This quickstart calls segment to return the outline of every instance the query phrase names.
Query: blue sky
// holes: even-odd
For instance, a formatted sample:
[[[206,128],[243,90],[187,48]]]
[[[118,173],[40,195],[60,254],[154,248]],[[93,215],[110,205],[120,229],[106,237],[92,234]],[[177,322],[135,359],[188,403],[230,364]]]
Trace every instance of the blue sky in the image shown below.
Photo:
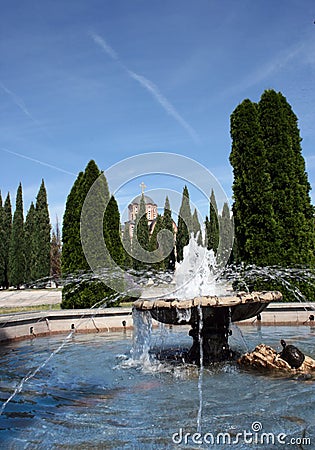
[[[232,172],[228,159],[230,151],[229,118],[235,107],[246,97],[257,102],[265,89],[273,88],[285,95],[298,117],[303,140],[302,145],[310,181],[314,190],[312,197],[315,203],[315,7],[313,0],[226,0],[188,0],[114,0],[20,1],[12,0],[1,4],[0,28],[1,32],[0,47],[0,147],[1,169],[0,187],[3,198],[9,190],[14,202],[18,182],[23,183],[25,210],[35,197],[43,177],[46,183],[52,223],[56,214],[61,218],[66,198],[78,172],[93,158],[101,169],[105,170],[127,157],[150,152],[172,152],[195,159],[213,173],[231,199]],[[139,193],[139,179],[116,195],[124,199]],[[204,200],[193,194],[202,215],[206,213]],[[145,181],[149,189],[160,187],[158,181],[147,177]]]

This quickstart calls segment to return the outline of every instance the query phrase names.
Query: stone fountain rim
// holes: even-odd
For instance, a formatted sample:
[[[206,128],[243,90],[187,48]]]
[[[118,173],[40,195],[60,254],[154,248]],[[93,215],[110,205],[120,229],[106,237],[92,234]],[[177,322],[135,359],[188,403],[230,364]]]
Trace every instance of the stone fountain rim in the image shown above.
[[[179,300],[175,298],[161,299],[139,299],[133,303],[133,307],[138,310],[169,309],[189,309],[200,306],[203,307],[231,307],[243,304],[256,303],[269,303],[273,301],[282,301],[282,294],[278,291],[263,291],[261,292],[253,292],[249,293],[245,292],[238,292],[233,295],[221,296],[201,296],[186,300]]]

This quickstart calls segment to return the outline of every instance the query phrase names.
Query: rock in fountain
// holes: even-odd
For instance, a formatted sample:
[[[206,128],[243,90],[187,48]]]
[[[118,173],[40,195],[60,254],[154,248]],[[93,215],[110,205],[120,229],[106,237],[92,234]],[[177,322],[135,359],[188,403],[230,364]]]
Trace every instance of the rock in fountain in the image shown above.
[[[289,374],[310,374],[315,372],[315,360],[303,354],[303,362],[297,367],[295,364],[291,365],[284,359],[285,355],[278,353],[271,347],[264,344],[260,344],[255,348],[253,352],[249,352],[241,356],[238,361],[241,366],[268,371]]]

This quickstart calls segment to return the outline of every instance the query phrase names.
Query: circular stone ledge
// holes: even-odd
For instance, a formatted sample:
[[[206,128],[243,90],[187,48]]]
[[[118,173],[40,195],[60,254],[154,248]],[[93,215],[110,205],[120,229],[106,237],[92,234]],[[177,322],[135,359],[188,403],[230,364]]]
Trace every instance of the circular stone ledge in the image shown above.
[[[231,307],[244,304],[255,303],[269,303],[273,301],[282,301],[282,294],[278,291],[268,291],[266,292],[251,292],[253,293],[239,292],[232,296],[224,296],[220,297],[214,296],[202,296],[187,300],[169,299],[140,299],[134,302],[133,305],[136,310],[148,311],[156,309],[181,309],[185,310],[200,306],[205,307]]]

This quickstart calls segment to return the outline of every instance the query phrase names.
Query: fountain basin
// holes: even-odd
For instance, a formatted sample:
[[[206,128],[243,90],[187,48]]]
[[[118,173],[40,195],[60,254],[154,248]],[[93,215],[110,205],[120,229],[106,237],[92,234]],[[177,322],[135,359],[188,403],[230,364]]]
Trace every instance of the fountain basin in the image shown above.
[[[134,310],[150,312],[153,319],[166,324],[183,325],[189,324],[192,328],[189,333],[193,340],[193,344],[186,357],[187,362],[199,365],[203,364],[207,365],[215,361],[222,361],[230,359],[234,356],[229,347],[228,338],[231,333],[230,327],[230,323],[247,319],[256,316],[266,308],[271,301],[280,301],[283,295],[277,291],[269,291],[267,292],[254,292],[250,293],[240,292],[230,296],[202,296],[187,300],[167,299],[158,299],[154,300],[140,299],[133,303]]]
[[[254,317],[265,309],[271,301],[282,301],[282,294],[277,291],[269,291],[267,292],[254,292],[250,293],[240,292],[231,296],[224,296],[220,297],[214,296],[203,296],[188,300],[166,299],[157,299],[153,300],[145,299],[139,299],[133,303],[133,307],[138,310],[145,311],[149,311],[152,317],[156,320],[163,323],[176,325],[193,324],[197,322],[200,315],[199,308],[202,307],[202,317],[208,321],[215,320],[216,318],[215,310],[226,308],[230,309],[230,316],[231,322],[236,322]]]

